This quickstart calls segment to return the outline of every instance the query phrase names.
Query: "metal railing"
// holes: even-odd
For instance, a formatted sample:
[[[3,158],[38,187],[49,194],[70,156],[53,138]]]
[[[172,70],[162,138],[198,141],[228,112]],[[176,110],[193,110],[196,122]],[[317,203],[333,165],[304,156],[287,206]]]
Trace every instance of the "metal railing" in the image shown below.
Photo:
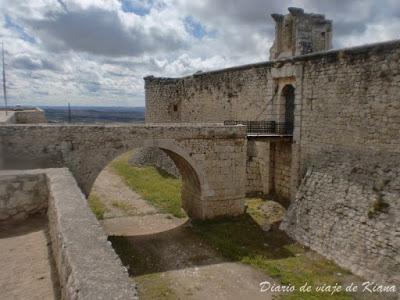
[[[281,135],[293,135],[293,123],[284,122],[266,121],[242,121],[228,120],[224,121],[224,125],[245,125],[247,128],[247,134],[260,134]]]

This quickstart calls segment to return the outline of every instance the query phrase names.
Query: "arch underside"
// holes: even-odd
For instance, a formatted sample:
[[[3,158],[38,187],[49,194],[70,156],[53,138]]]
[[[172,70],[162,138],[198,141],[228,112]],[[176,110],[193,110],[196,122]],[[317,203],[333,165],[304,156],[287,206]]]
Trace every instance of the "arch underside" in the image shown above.
[[[204,206],[202,202],[204,201],[203,192],[203,186],[205,186],[205,190],[207,190],[207,185],[204,181],[205,177],[200,166],[192,160],[186,150],[174,141],[170,140],[147,140],[134,146],[121,149],[109,155],[108,158],[104,158],[103,162],[98,162],[96,169],[91,171],[87,178],[83,178],[82,187],[85,194],[88,195],[95,180],[103,169],[113,160],[120,155],[129,151],[129,150],[141,148],[145,149],[156,148],[160,149],[170,157],[178,169],[181,175],[182,183],[181,195],[182,203],[182,207],[190,218],[197,219],[204,217]]]
[[[169,150],[161,148],[174,162],[178,169],[181,175],[182,181],[182,188],[181,193],[182,207],[190,217],[201,217],[203,209],[202,205],[202,201],[201,188],[200,182],[195,170],[186,160],[177,154]]]

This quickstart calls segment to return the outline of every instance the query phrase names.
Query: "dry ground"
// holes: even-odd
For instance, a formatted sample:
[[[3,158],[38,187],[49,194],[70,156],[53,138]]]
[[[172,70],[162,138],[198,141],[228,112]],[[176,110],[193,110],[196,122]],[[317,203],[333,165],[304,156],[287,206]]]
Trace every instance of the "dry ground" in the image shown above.
[[[1,268],[0,275],[0,298],[5,299],[32,300],[59,299],[58,283],[51,253],[47,232],[47,221],[45,216],[34,217],[17,224],[0,225],[0,264]]]
[[[123,235],[123,236],[152,234],[172,229],[187,222],[187,218],[176,218],[169,214],[162,214],[153,206],[146,201],[139,195],[128,187],[118,175],[114,173],[111,166],[107,166],[101,173],[96,180],[92,192],[93,194],[97,195],[106,208],[104,215],[104,219],[100,221],[105,231],[109,235]]]
[[[159,213],[156,209],[128,187],[119,176],[115,174],[111,167],[107,167],[99,176],[96,181],[92,192],[96,194],[105,205],[107,210],[101,223],[109,236],[122,236],[127,238],[110,237],[125,264],[133,263],[130,271],[135,281],[139,283],[139,292],[141,299],[272,299],[270,294],[259,293],[259,283],[266,280],[274,281],[261,272],[243,264],[225,261],[187,229],[190,224],[186,218],[177,218],[169,214]],[[125,256],[119,251],[126,251]],[[115,205],[118,201],[121,205]]]

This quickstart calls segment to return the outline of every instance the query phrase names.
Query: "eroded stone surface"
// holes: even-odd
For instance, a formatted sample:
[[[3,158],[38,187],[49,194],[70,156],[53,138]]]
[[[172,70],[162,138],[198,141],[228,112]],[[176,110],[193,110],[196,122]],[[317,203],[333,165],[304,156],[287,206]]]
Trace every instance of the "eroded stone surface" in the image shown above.
[[[36,175],[38,174],[22,174],[10,175],[4,172],[0,172],[0,222],[9,221],[20,221],[31,215],[38,213],[44,213],[47,207],[48,192],[47,187],[46,178],[44,174]]]
[[[400,251],[400,203],[399,199],[400,175],[398,161],[386,159],[387,164],[382,167],[382,160],[378,157],[355,157],[351,160],[342,154],[336,161],[330,162],[326,156],[324,164],[322,157],[319,164],[310,167],[303,181],[295,200],[291,206],[281,226],[293,238],[332,259],[340,265],[365,278],[388,284],[400,284],[400,263],[399,259]]]

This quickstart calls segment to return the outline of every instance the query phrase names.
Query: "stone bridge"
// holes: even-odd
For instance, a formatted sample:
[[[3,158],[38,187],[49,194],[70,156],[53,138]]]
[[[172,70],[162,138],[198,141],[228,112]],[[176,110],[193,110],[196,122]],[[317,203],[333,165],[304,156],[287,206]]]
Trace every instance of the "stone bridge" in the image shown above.
[[[215,124],[121,125],[52,125],[48,124],[30,125],[14,124],[0,126],[0,169],[24,169],[68,167],[75,177],[84,194],[88,195],[97,176],[108,163],[118,156],[132,149],[142,147],[158,147],[167,153],[175,163],[181,173],[183,182],[182,193],[182,206],[190,217],[202,219],[225,215],[237,215],[243,213],[244,205],[246,174],[246,134],[244,126],[224,126]]]

